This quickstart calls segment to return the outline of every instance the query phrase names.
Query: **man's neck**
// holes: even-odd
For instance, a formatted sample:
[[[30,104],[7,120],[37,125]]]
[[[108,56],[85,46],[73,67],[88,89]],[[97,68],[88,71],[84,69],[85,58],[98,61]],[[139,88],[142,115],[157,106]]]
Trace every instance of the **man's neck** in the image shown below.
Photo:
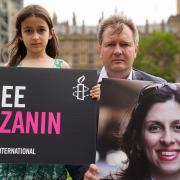
[[[127,72],[120,72],[122,73],[116,72],[118,73],[114,72],[109,74],[110,73],[107,73],[109,78],[123,79],[130,79],[128,78],[132,79],[133,78],[129,77],[131,73],[131,70]]]

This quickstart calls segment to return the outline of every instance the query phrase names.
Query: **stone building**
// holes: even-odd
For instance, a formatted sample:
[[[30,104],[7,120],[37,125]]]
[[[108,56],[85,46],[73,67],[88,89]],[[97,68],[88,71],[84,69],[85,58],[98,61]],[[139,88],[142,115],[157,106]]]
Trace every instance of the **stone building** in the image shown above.
[[[5,44],[12,40],[15,29],[14,28],[14,17],[16,13],[19,9],[23,7],[23,0],[0,0],[0,62],[2,62],[6,61],[7,57],[7,50],[6,50],[3,48]]]
[[[65,22],[58,24],[57,21],[55,13],[54,16],[53,20],[56,20],[54,23],[55,25],[56,33],[59,39],[61,53],[61,57],[67,61],[73,68],[78,68],[88,69],[86,68],[95,69],[99,68],[103,65],[102,64],[99,58],[98,51],[98,46],[96,34],[97,34],[97,26],[86,26],[84,22],[85,21],[83,21],[81,26],[78,26],[76,22],[76,17],[74,12],[73,15],[73,19],[72,17],[73,24],[71,25],[70,26],[68,22]]]
[[[180,14],[180,0],[177,0],[177,14]]]
[[[177,0],[177,14],[173,16],[170,16],[167,23],[179,39],[180,39],[180,0]]]
[[[171,28],[176,36],[179,40],[180,42],[180,0],[177,0],[177,14],[173,16],[170,16],[167,23]],[[177,75],[176,82],[180,82],[180,54],[178,54],[176,55],[177,71]]]

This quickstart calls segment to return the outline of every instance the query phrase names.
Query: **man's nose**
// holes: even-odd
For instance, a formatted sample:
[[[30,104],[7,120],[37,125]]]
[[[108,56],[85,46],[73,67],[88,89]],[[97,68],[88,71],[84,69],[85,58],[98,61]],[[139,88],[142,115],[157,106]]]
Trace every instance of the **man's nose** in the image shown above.
[[[118,44],[117,43],[114,50],[114,54],[120,55],[121,53],[122,55],[122,49],[120,45]]]
[[[171,145],[175,143],[175,138],[173,132],[169,131],[171,130],[168,130],[164,131],[164,132],[161,137],[160,140],[161,143],[167,146]]]

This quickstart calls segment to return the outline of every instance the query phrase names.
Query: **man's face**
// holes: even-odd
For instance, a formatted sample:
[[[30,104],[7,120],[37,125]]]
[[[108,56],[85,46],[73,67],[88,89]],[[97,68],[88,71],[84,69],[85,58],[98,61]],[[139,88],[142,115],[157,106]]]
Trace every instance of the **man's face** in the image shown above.
[[[133,65],[134,59],[136,56],[137,51],[137,47],[134,42],[132,30],[127,26],[123,24],[123,28],[122,32],[115,31],[112,27],[107,27],[104,32],[102,38],[102,43],[100,46],[100,56],[102,60],[107,72],[110,77],[116,77],[117,74],[122,74],[122,76],[127,76],[121,78],[127,78],[131,70]]]

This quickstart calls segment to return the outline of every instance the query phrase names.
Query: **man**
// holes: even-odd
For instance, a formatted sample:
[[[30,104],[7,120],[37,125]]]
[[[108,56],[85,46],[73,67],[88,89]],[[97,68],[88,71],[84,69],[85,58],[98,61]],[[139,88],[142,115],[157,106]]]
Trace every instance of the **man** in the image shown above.
[[[97,36],[98,38],[100,54],[100,58],[101,58],[103,63],[103,67],[100,73],[99,80],[100,83],[103,77],[104,78],[113,78],[133,80],[143,80],[150,81],[159,82],[166,81],[162,79],[151,75],[136,69],[133,69],[133,64],[136,57],[138,51],[139,35],[137,28],[131,19],[127,18],[126,16],[120,15],[113,15],[106,19],[105,19],[100,23]]]
[[[104,20],[100,23],[97,36],[99,44],[100,57],[103,63],[103,68],[101,69],[98,82],[101,84],[102,78],[114,78],[119,79],[138,80],[151,81],[159,83],[161,82],[165,82],[165,80],[159,77],[154,76],[139,70],[133,68],[133,64],[136,57],[138,51],[139,35],[137,28],[132,20],[123,15],[113,15]],[[92,164],[88,170],[85,175],[84,180],[99,180],[99,178],[94,174],[98,173],[98,169],[96,165]],[[99,149],[99,147],[100,139],[97,145]],[[107,134],[107,130],[105,133]]]

